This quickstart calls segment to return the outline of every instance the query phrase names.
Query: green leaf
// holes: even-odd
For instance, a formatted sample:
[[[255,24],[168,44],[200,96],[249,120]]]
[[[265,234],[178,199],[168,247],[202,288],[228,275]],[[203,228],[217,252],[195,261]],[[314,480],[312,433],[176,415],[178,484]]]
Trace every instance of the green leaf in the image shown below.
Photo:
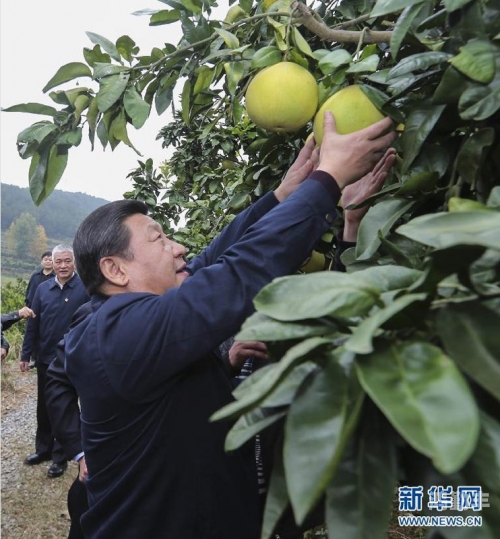
[[[125,114],[123,110],[121,110],[118,116],[114,118],[108,131],[115,139],[124,142],[128,146],[134,150],[138,155],[141,155],[139,151],[134,147],[130,140],[128,136],[126,125],[126,121]]]
[[[181,102],[182,110],[181,112],[183,121],[187,125],[189,125],[190,115],[190,103],[191,85],[189,79],[184,82],[181,98]]]
[[[266,501],[261,535],[261,539],[269,539],[280,519],[284,513],[289,503],[288,491],[286,481],[282,455],[276,450],[273,464],[269,487],[266,497]]]
[[[388,199],[382,201],[371,207],[363,218],[359,227],[356,248],[355,252],[357,260],[366,260],[375,254],[380,245],[379,230],[384,237],[389,232],[394,224],[406,213],[414,206],[415,202],[402,199]]]
[[[500,76],[499,78],[499,84],[491,84],[487,87],[476,87],[466,90],[462,95],[459,102],[459,109],[460,115],[463,119],[481,121],[488,118],[497,112],[500,107]]]
[[[4,112],[24,112],[34,114],[53,116],[57,113],[57,110],[53,107],[37,103],[30,102],[30,103],[19,104],[6,108],[0,109]]]
[[[107,63],[96,62],[94,65],[94,74],[93,76],[95,80],[99,80],[107,76],[121,73],[126,72],[130,72],[130,68],[124,66],[111,64]]]
[[[332,334],[336,331],[336,327],[333,323],[331,327],[321,324],[315,324],[313,320],[306,323],[280,322],[261,313],[257,312],[250,316],[244,323],[241,330],[236,336],[236,340],[249,341],[253,340],[268,341],[275,341],[299,339],[319,335]]]
[[[495,130],[491,127],[486,127],[473,132],[465,141],[459,151],[456,158],[456,168],[463,180],[469,184],[474,185],[477,178],[480,173],[488,151],[495,141]]]
[[[94,45],[98,45],[115,60],[118,62],[121,62],[121,57],[114,43],[102,36],[98,34],[91,32],[86,32],[86,34],[91,41]]]
[[[290,407],[285,425],[284,464],[289,496],[297,522],[301,523],[322,495],[339,461],[341,453],[340,441],[346,413],[348,381],[343,369],[336,361],[330,360],[325,367],[314,373],[308,387],[301,386],[299,393]]]
[[[371,17],[378,17],[390,13],[398,12],[409,6],[422,3],[425,0],[377,0],[375,5],[371,12]]]
[[[479,211],[481,212],[453,213],[441,213],[422,215],[399,227],[396,232],[411,239],[438,249],[442,249],[458,245],[473,245],[500,250],[500,235],[498,231],[500,227],[500,213]]]
[[[418,451],[429,457],[440,472],[447,474],[452,473],[460,469],[470,457],[476,445],[479,432],[479,420],[478,411],[473,397],[467,384],[451,360],[438,348],[426,342],[408,342],[384,347],[367,357],[357,358],[355,363],[360,383],[398,432]]]
[[[348,445],[334,477],[327,489],[326,512],[326,520],[330,539],[383,539],[387,537],[387,527],[390,517],[394,488],[397,481],[397,464],[396,445],[394,441],[394,432],[382,414],[376,410],[371,402],[362,410],[362,423],[353,443]]]
[[[432,172],[418,172],[406,180],[401,187],[401,188],[396,191],[395,195],[405,195],[423,191],[430,191],[435,185],[439,179],[439,173],[436,171]]]
[[[495,75],[495,64],[492,44],[487,40],[476,39],[469,42],[460,48],[460,53],[449,61],[454,67],[465,75],[472,79],[482,83],[490,83],[493,79]]]
[[[117,50],[121,56],[127,60],[128,62],[132,62],[133,58],[133,54],[138,52],[139,48],[136,45],[135,41],[131,39],[128,35],[123,35],[117,40],[116,45]]]
[[[257,310],[277,320],[284,321],[294,321],[331,315],[341,318],[348,318],[352,316],[360,316],[367,312],[378,300],[378,290],[371,285],[363,283],[356,275],[346,274],[338,272],[321,272],[315,273],[278,278],[261,290],[254,300],[254,304]]]
[[[500,400],[500,317],[497,312],[476,301],[463,304],[450,304],[439,310],[437,318],[437,328],[447,354],[472,378],[493,395]]]
[[[307,41],[302,35],[296,26],[292,26],[292,31],[293,39],[297,48],[306,56],[308,56],[311,58],[315,58],[311,48]]]
[[[346,73],[376,72],[380,59],[377,54],[374,54],[358,62],[352,64],[346,71]]]
[[[292,369],[288,376],[282,380],[280,384],[275,388],[273,392],[262,401],[261,406],[267,408],[274,408],[291,405],[296,395],[297,391],[307,377],[313,372],[320,368],[314,361],[306,361]]]
[[[419,53],[404,58],[390,70],[387,79],[389,81],[415,71],[421,70],[425,70],[430,67],[437,64],[442,63],[450,59],[452,55],[447,53],[432,51],[430,52]]]
[[[42,90],[45,94],[49,90],[59,85],[79,77],[92,77],[92,73],[87,65],[80,62],[72,62],[60,67],[56,73],[49,81]]]
[[[465,199],[458,197],[451,197],[448,201],[448,212],[460,212],[483,211],[489,211],[489,208],[483,204],[475,200]]]
[[[38,204],[44,201],[53,191],[59,182],[67,165],[68,157],[68,149],[54,144],[50,149],[43,192],[38,200]]]
[[[317,348],[330,343],[330,340],[318,337],[314,337],[299,343],[288,350],[279,363],[274,364],[263,373],[259,371],[251,376],[244,382],[246,386],[233,393],[239,400],[229,404],[213,414],[210,419],[212,421],[233,417],[246,412],[257,405],[271,393],[275,388],[292,370],[303,358],[307,358],[312,353],[318,354]],[[260,373],[256,383],[251,379]]]
[[[164,84],[160,89],[156,91],[155,96],[155,108],[158,115],[161,115],[170,105],[172,101],[173,95],[174,86],[171,84]]]
[[[448,12],[452,12],[463,7],[469,3],[473,1],[474,0],[443,0],[443,3],[445,7]]]
[[[282,411],[278,412],[274,409],[262,408],[257,408],[240,417],[227,435],[224,447],[225,451],[232,451],[240,447],[246,442],[252,438],[261,431],[285,416],[286,412]]]
[[[495,186],[491,191],[487,201],[487,206],[492,209],[499,210],[500,208],[500,186]]]
[[[130,74],[125,72],[105,77],[100,80],[100,88],[96,97],[98,106],[100,112],[105,112],[109,109],[119,100],[127,86]]]
[[[202,92],[208,88],[212,82],[214,78],[215,73],[214,69],[213,69],[208,66],[200,66],[197,71],[197,76],[196,81],[194,85],[193,91],[193,95],[197,95],[198,93]]]
[[[405,127],[401,141],[404,157],[402,172],[406,173],[419,153],[423,144],[431,132],[445,109],[445,105],[434,105],[427,103],[422,103],[413,107],[406,120]]]
[[[337,49],[330,52],[321,58],[322,59],[318,62],[318,66],[321,70],[324,75],[329,75],[342,65],[350,64],[352,61],[352,56],[349,52],[344,49]]]
[[[17,141],[18,144],[26,142],[36,141],[40,145],[44,139],[50,135],[58,131],[58,127],[54,123],[47,121],[41,121],[33,124],[18,134]]]
[[[402,43],[410,29],[414,20],[420,11],[421,9],[421,4],[416,4],[407,6],[400,15],[393,29],[390,40],[390,48],[393,59],[396,59],[399,50]]]
[[[281,61],[282,55],[280,51],[277,47],[273,46],[266,46],[256,51],[252,58],[251,65],[251,69],[258,69],[269,66],[273,65]]]
[[[378,310],[360,323],[354,330],[352,335],[344,344],[346,349],[359,354],[367,354],[373,352],[374,348],[372,342],[378,331],[383,324],[398,314],[410,305],[416,302],[426,300],[427,294],[407,294],[393,300],[390,304]]]
[[[234,97],[236,92],[237,87],[239,83],[245,74],[245,68],[242,62],[224,62],[224,68],[226,75],[227,80],[228,90],[231,96]]]
[[[80,144],[82,137],[82,127],[78,127],[70,131],[67,131],[61,134],[56,140],[56,144],[59,146],[77,146]]]
[[[229,49],[234,49],[238,48],[240,44],[238,39],[235,35],[228,31],[220,28],[215,28],[215,32],[224,40],[224,42]]]
[[[161,25],[170,24],[179,21],[181,18],[181,12],[175,9],[173,10],[161,10],[151,15],[149,26],[157,26]]]
[[[125,91],[123,101],[124,107],[126,112],[131,119],[133,126],[137,129],[141,128],[144,124],[148,117],[150,112],[150,105],[143,100],[139,93],[134,87],[130,86]]]
[[[474,83],[465,77],[457,70],[453,67],[451,65],[443,74],[441,79],[432,97],[432,102],[438,104],[454,104],[458,102],[464,92],[469,88],[474,87]]]

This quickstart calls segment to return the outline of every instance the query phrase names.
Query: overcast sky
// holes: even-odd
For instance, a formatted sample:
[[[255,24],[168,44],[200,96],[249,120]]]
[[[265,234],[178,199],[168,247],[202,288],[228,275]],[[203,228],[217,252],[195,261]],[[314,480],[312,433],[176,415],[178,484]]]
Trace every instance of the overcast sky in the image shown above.
[[[122,35],[129,35],[146,55],[155,46],[161,47],[166,41],[176,45],[181,37],[180,27],[172,25],[148,27],[149,18],[130,15],[144,8],[162,9],[168,6],[154,0],[122,0],[115,2],[108,0],[88,0],[81,2],[66,0],[7,0],[0,3],[0,104],[2,108],[25,102],[37,102],[56,106],[48,96],[42,93],[42,89],[61,65],[74,61],[83,61],[83,48],[93,46],[84,32],[89,31],[102,35],[114,42]],[[80,147],[70,149],[67,168],[57,188],[67,191],[82,192],[109,200],[121,199],[124,192],[130,189],[132,184],[125,176],[137,166],[138,155],[122,143],[112,153],[109,146],[104,152],[96,136],[95,150],[91,153],[86,129]],[[0,120],[0,170],[2,182],[27,188],[29,160],[22,160],[18,155],[15,144],[18,133],[33,123],[49,117],[22,113],[2,113]],[[170,120],[166,112],[159,118],[153,108],[150,118],[140,130],[128,127],[129,137],[137,149],[146,157],[153,157],[156,167],[167,156],[156,136],[160,128]],[[219,5],[227,4],[222,0]]]

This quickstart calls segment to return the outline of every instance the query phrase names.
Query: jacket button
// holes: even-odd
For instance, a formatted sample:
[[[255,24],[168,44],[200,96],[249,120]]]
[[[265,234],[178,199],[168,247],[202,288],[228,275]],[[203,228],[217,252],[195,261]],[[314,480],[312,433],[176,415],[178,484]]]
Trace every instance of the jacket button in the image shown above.
[[[331,213],[327,213],[329,214],[326,214],[325,218],[328,223],[331,224],[334,222],[334,217]]]

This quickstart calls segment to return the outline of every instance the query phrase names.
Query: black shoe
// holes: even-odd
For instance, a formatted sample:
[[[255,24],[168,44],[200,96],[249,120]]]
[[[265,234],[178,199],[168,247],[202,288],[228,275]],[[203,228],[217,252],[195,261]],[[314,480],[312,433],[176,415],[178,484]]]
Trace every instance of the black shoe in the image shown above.
[[[66,462],[62,463],[53,463],[50,467],[46,475],[50,478],[54,478],[59,477],[63,475],[67,468],[67,463]]]
[[[25,459],[24,464],[31,465],[37,465],[43,462],[52,460],[51,459],[51,455],[47,454],[39,454],[35,453],[30,455]]]

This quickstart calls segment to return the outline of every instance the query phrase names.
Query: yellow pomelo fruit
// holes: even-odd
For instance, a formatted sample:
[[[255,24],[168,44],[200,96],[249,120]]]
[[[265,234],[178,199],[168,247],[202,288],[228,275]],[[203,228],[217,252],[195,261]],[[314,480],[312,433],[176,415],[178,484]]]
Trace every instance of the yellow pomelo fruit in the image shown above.
[[[326,260],[324,254],[317,251],[312,251],[311,255],[301,267],[301,271],[305,273],[309,273],[316,272],[324,270]]]
[[[312,118],[318,107],[318,87],[315,79],[311,73],[297,64],[290,62],[281,62],[262,70],[253,78],[248,87],[245,98],[247,112],[251,120],[258,126],[270,131],[283,132],[291,132],[299,130]]]
[[[313,128],[315,139],[317,144],[321,144],[323,136],[323,124],[325,111],[329,110],[334,114],[337,131],[341,134],[348,134],[367,127],[381,120],[384,116],[373,104],[364,93],[358,85],[352,85],[340,90],[329,98],[320,108],[315,117]]]

